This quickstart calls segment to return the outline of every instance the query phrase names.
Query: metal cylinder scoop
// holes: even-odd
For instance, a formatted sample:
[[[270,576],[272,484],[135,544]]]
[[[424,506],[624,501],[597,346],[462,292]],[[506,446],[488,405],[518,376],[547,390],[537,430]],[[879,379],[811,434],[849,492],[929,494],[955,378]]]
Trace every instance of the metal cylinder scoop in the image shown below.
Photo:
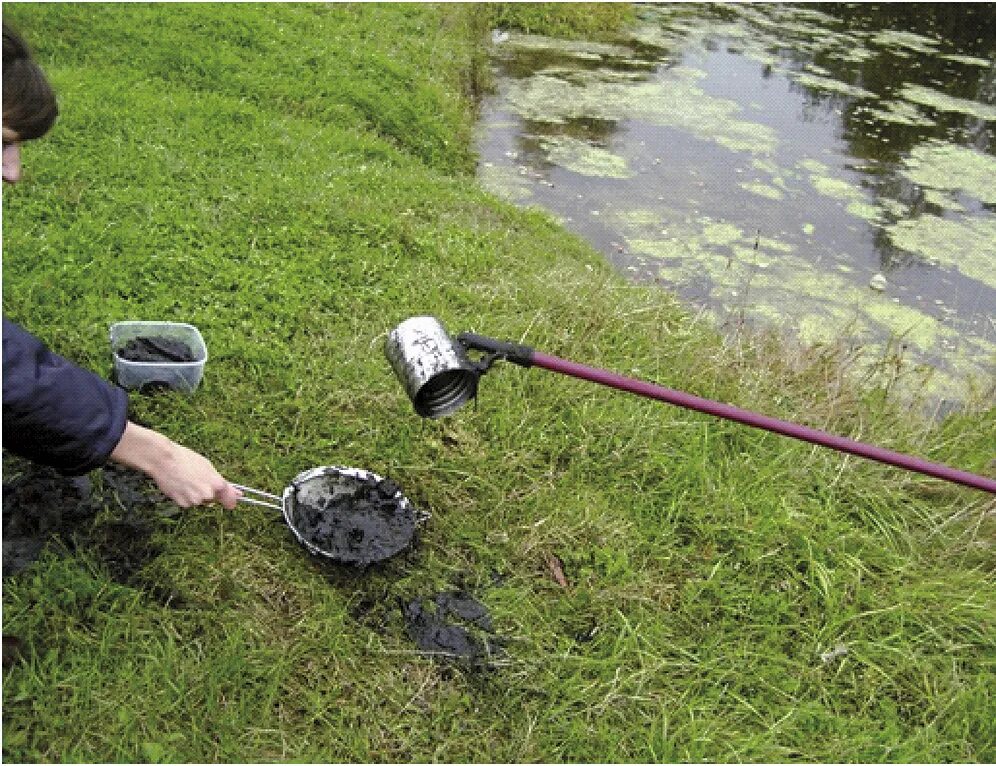
[[[388,334],[384,352],[420,416],[434,418],[449,415],[477,394],[478,380],[496,360],[505,360],[524,367],[540,367],[555,372],[787,436],[991,493],[996,493],[996,480],[822,431],[789,421],[778,419],[737,407],[538,352],[531,348],[470,333],[460,333],[454,341],[434,317],[421,316],[408,319]],[[470,350],[481,352],[483,357],[476,362],[467,357]]]

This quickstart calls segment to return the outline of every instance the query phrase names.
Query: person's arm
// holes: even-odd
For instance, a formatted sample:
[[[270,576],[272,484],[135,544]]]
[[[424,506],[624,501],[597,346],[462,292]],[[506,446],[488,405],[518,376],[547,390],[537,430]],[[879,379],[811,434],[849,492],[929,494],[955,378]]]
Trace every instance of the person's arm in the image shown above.
[[[147,473],[169,498],[185,507],[216,500],[227,508],[233,508],[239,492],[221,477],[205,457],[170,440],[163,435],[130,422],[127,417],[128,399],[125,391],[49,350],[41,341],[14,323],[3,318],[3,447],[34,462],[53,467],[65,475],[80,475],[100,467],[109,459]]]
[[[172,441],[162,434],[129,421],[126,425],[120,440],[110,455],[112,461],[144,472],[152,478],[163,493],[183,508],[210,502],[218,502],[228,509],[234,508],[239,494],[237,490],[221,476],[208,459],[198,453]]]
[[[49,350],[39,339],[5,317],[2,324],[3,370],[3,446],[12,452],[35,462],[53,467],[65,475],[82,475],[104,464],[120,438],[127,422],[128,397],[125,391]]]

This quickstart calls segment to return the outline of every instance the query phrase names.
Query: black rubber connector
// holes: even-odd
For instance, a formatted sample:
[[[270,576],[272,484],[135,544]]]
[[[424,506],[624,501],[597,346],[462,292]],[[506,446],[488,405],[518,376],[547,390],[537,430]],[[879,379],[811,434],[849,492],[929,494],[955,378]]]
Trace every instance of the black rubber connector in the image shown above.
[[[458,335],[457,340],[468,350],[476,350],[527,368],[533,366],[533,359],[534,349],[528,346],[501,341],[485,336],[465,332]]]

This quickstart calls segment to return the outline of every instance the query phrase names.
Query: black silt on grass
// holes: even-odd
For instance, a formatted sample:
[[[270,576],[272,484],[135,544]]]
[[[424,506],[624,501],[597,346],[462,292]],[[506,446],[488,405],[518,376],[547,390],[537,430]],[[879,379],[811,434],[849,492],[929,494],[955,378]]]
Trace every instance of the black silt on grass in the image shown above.
[[[107,568],[113,580],[132,585],[141,568],[159,554],[159,547],[151,543],[156,505],[163,500],[143,473],[109,463],[86,477],[64,477],[54,469],[16,459],[5,460],[5,469],[13,473],[15,477],[3,483],[3,576],[16,574],[36,560],[46,545],[53,542],[67,552],[80,547],[92,552]],[[95,523],[96,516],[104,509],[111,509],[116,519]]]
[[[416,527],[415,517],[411,506],[405,503],[399,487],[394,481],[386,480],[358,483],[350,490],[334,493],[334,497],[316,505],[305,504],[295,492],[294,526],[299,535],[312,545],[337,561],[365,566],[382,561],[399,552],[411,543]]]
[[[3,483],[2,523],[3,527],[2,566],[4,576],[16,574],[36,560],[47,543],[53,540],[68,542],[73,533],[91,522],[99,507],[92,502],[92,485],[89,477],[64,477],[52,468],[15,460],[5,461],[5,472],[12,469],[16,476]]]
[[[189,345],[181,341],[173,339],[160,337],[137,337],[127,342],[122,348],[117,351],[118,356],[128,361],[139,362],[192,362],[196,361],[195,355]]]
[[[435,597],[413,600],[402,608],[409,635],[420,649],[450,659],[467,661],[476,666],[484,666],[503,651],[501,638],[495,636],[491,616],[485,606],[464,591],[438,593]]]

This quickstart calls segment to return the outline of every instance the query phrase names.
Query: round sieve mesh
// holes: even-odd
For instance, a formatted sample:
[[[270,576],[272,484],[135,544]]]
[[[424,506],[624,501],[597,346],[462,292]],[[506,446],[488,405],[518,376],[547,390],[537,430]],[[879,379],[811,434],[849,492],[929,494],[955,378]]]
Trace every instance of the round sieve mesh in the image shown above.
[[[417,524],[416,512],[396,483],[367,471],[324,467],[300,475],[284,493],[284,518],[300,542],[313,553],[341,562],[365,566],[387,559],[410,544]]]

